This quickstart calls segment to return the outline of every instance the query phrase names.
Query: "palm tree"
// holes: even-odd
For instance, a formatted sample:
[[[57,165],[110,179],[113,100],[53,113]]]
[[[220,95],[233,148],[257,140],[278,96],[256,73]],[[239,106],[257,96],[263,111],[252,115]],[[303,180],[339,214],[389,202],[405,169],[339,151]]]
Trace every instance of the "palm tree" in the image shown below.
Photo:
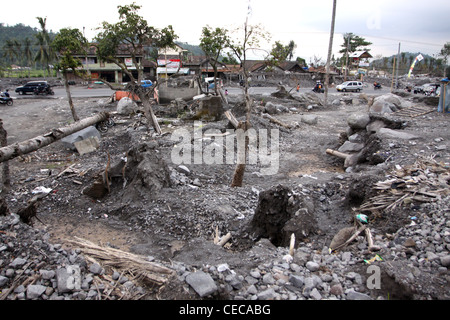
[[[32,52],[31,48],[32,44],[30,39],[28,37],[24,39],[23,43],[24,47],[23,48],[23,52],[22,52],[26,62],[26,67],[30,68],[30,63],[32,60]],[[30,69],[29,69],[28,70],[28,77],[30,77]]]
[[[37,45],[40,47],[36,55],[35,60],[40,62],[46,67],[49,77],[50,75],[50,66],[51,62],[55,59],[56,55],[51,47],[51,41],[50,36],[46,29],[46,18],[37,17],[39,23],[41,27],[41,31],[35,35],[37,39]]]
[[[329,81],[330,63],[332,52],[333,41],[334,35],[335,20],[336,12],[336,6],[337,0],[333,0],[332,20],[331,25],[330,37],[329,44],[327,61],[326,68],[325,88],[324,95],[324,101],[325,107],[328,103],[328,91]]]
[[[8,59],[9,63],[10,64],[11,64],[15,61],[14,60],[18,55],[17,50],[15,45],[14,40],[7,39],[3,47],[4,53],[3,52],[3,57]],[[8,69],[11,70],[11,68]]]

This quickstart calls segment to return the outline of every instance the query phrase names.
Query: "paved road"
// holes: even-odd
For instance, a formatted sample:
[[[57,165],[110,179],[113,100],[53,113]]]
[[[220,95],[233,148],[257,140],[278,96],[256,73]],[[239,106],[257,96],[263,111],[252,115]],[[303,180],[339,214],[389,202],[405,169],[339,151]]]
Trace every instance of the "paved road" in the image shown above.
[[[249,90],[250,94],[256,94],[269,95],[274,92],[277,91],[277,87],[250,87]],[[375,91],[372,87],[368,87],[361,90],[362,93],[382,95],[390,92],[390,88],[384,87],[380,90]],[[232,88],[226,88],[231,95],[243,94],[243,89],[234,87]],[[344,94],[346,93],[339,92],[334,88],[329,89],[329,94]],[[310,88],[300,88],[300,93],[310,92],[312,91],[312,87]],[[295,92],[295,88],[287,88],[288,92],[290,89],[293,94]]]
[[[81,87],[73,86],[71,89],[71,94],[73,98],[108,97],[112,95],[114,91],[107,87],[94,88],[90,89],[85,87]],[[274,92],[277,91],[277,87],[251,87],[249,90],[250,94],[269,95]],[[66,98],[67,96],[64,87],[54,87],[53,89],[56,95],[47,97],[43,96],[39,96],[39,98]],[[390,92],[390,88],[384,87],[380,90],[375,91],[370,87],[363,89],[362,93],[375,94],[385,94]],[[239,87],[233,87],[227,88],[225,87],[228,91],[230,95],[237,95],[243,93],[243,89]],[[32,94],[23,95],[13,94],[13,97],[17,99],[36,99],[37,97]],[[313,88],[300,88],[300,93],[311,92]],[[329,94],[345,94],[335,91],[337,90],[333,88],[329,90]],[[292,89],[291,92],[295,92],[295,88],[288,88],[288,90]]]
[[[89,89],[85,87],[80,87],[74,86],[70,88],[72,98],[78,98],[101,97],[109,97],[115,92],[108,87],[95,88]],[[48,98],[66,98],[67,96],[66,91],[64,87],[53,87],[55,94],[52,96],[44,96],[42,95],[36,96],[32,94],[20,95],[13,92],[12,96],[17,99],[25,99]]]

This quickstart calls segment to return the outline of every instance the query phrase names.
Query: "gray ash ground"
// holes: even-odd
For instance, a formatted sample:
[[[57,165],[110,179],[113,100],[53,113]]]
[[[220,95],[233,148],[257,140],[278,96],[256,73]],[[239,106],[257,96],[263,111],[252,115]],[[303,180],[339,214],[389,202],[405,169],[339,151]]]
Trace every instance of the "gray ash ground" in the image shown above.
[[[349,246],[331,255],[328,251],[329,244],[340,229],[354,225],[354,209],[374,194],[373,183],[384,180],[395,166],[413,164],[418,158],[431,156],[448,168],[448,115],[435,112],[414,118],[404,117],[405,128],[421,137],[412,141],[382,141],[380,152],[386,153],[386,161],[377,165],[363,164],[345,172],[342,160],[325,154],[327,148],[338,149],[342,142],[342,134],[348,131],[347,117],[353,113],[367,110],[367,103],[342,103],[337,106],[305,108],[294,101],[261,96],[254,99],[269,100],[287,106],[283,111],[272,116],[293,126],[284,130],[255,113],[253,123],[259,127],[280,129],[280,168],[276,175],[260,176],[258,166],[247,165],[243,188],[230,188],[234,165],[188,165],[188,175],[171,162],[170,154],[174,143],[170,138],[173,131],[182,127],[193,131],[192,122],[186,121],[162,125],[163,137],[157,137],[137,123],[138,117],[115,116],[116,125],[103,135],[98,151],[83,155],[65,149],[57,142],[25,157],[9,161],[13,187],[4,197],[11,212],[15,213],[27,203],[36,187],[44,186],[53,190],[39,204],[33,227],[24,225],[13,215],[1,217],[0,248],[0,288],[5,299],[98,299],[106,296],[104,287],[98,289],[90,279],[113,279],[119,281],[112,270],[95,271],[91,262],[85,260],[82,252],[66,241],[78,237],[102,245],[138,254],[173,268],[176,274],[165,286],[156,289],[139,283],[119,282],[123,298],[136,299],[232,299],[240,300],[350,299],[449,299],[448,271],[450,242],[449,203],[448,195],[431,203],[419,203],[401,207],[372,221],[369,225],[383,260],[372,263],[381,268],[381,288],[370,289],[367,259],[374,258],[375,252],[369,252],[365,238],[361,236]],[[314,220],[302,239],[297,239],[297,247],[292,260],[287,259],[288,247],[255,232],[252,223],[262,192],[282,187],[312,214]],[[105,169],[109,156],[112,164],[117,163],[130,149],[143,144],[166,165],[162,171],[162,188],[154,189],[143,179],[125,182],[119,177],[114,179],[109,194],[100,199],[92,199],[82,193]],[[13,108],[35,108],[45,105],[45,128],[61,126],[70,116],[65,100],[36,100],[16,103]],[[57,278],[42,271],[53,271],[75,264],[81,266],[84,287],[76,292],[58,293]],[[215,284],[208,295],[202,296],[187,281],[188,276],[202,271],[209,275]],[[83,99],[75,101],[81,118],[102,110],[115,111],[115,105],[101,105],[97,99]],[[19,141],[28,124],[25,113],[15,129],[9,129],[9,134]],[[222,236],[231,232],[231,239],[223,248],[212,243],[217,229]],[[302,115],[317,115],[318,123],[310,125],[302,122]],[[206,124],[224,131],[228,126],[227,120]],[[71,165],[75,171],[57,177],[58,173]],[[43,132],[34,132],[29,126],[28,139]],[[59,123],[52,114],[63,115]],[[109,298],[119,299],[120,295],[109,294]],[[360,97],[354,93],[344,97]]]

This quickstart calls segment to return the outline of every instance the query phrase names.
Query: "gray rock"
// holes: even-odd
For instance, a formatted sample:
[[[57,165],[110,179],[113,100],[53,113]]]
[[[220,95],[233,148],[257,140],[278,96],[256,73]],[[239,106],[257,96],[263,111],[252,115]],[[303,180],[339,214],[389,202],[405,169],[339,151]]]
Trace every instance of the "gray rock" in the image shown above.
[[[365,129],[367,125],[370,121],[370,117],[369,114],[365,113],[353,113],[355,114],[351,114],[347,119],[347,122],[349,126],[353,129]]]
[[[1,276],[0,277],[0,287],[1,287],[5,286],[9,279],[7,277]]]
[[[209,274],[204,273],[206,272],[200,271],[196,271],[198,272],[191,273],[186,277],[186,281],[197,293],[200,297],[204,297],[210,295],[214,293],[218,290],[218,288],[216,284]]]
[[[295,287],[300,288],[304,285],[304,277],[302,276],[291,274],[289,278],[289,282],[291,282]]]
[[[370,123],[366,126],[366,131],[369,133],[374,133],[378,132],[379,129],[387,127],[386,126],[386,125],[383,121],[379,120],[376,120]]]
[[[306,264],[306,268],[312,272],[314,272],[318,270],[319,270],[320,266],[319,264],[313,261],[308,261]]]
[[[360,143],[355,143],[348,141],[347,141],[337,150],[344,153],[348,153],[357,152],[363,149],[364,148],[364,144]]]
[[[26,264],[27,262],[27,260],[22,258],[16,258],[11,262],[10,266],[14,268],[20,267]]]
[[[271,273],[268,273],[263,276],[263,283],[266,284],[273,284],[275,283],[275,279],[273,277]]]
[[[103,270],[103,269],[99,264],[95,263],[94,263],[89,267],[89,271],[95,275],[97,275],[102,274]]]
[[[190,175],[191,172],[190,171],[187,167],[183,165],[179,165],[177,168],[177,171],[186,175]]]
[[[322,298],[322,297],[319,291],[316,288],[312,289],[312,290],[309,295],[310,297],[311,298],[315,300],[321,300]]]
[[[46,291],[47,287],[42,285],[28,285],[26,293],[27,299],[36,299],[38,298]]]
[[[72,150],[76,150],[76,148],[75,143],[81,141],[91,138],[95,138],[101,139],[101,135],[99,131],[94,127],[96,126],[90,126],[61,139],[61,142],[65,148]]]
[[[138,109],[138,107],[136,103],[131,99],[127,97],[124,97],[118,102],[117,107],[117,113],[121,115],[129,115],[136,112]]]
[[[373,300],[371,297],[366,294],[360,293],[353,290],[351,290],[347,293],[346,298],[348,300]]]
[[[47,280],[49,280],[55,277],[55,271],[51,270],[42,270],[41,268],[40,272],[40,276],[41,274],[42,279]]]
[[[56,272],[58,292],[61,293],[76,291],[81,289],[81,282],[80,267],[76,265],[71,265],[66,268],[62,268],[57,270]]]
[[[446,256],[441,257],[440,260],[441,265],[445,267],[450,267],[450,255],[446,255]]]
[[[380,128],[378,131],[377,135],[382,138],[391,139],[396,139],[409,140],[418,139],[418,136],[412,134],[407,132],[399,131],[387,128]]]
[[[318,123],[318,116],[314,115],[303,115],[301,119],[301,122],[311,125],[314,125]]]
[[[257,294],[257,298],[260,300],[271,300],[275,299],[277,295],[274,289],[273,288],[269,288]]]

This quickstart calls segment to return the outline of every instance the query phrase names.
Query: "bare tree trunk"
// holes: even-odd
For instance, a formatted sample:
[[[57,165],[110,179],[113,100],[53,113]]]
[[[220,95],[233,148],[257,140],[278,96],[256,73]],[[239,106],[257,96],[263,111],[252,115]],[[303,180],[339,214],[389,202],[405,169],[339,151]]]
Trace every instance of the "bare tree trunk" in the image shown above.
[[[72,99],[70,89],[67,78],[67,74],[65,71],[64,74],[65,88],[69,103],[69,104],[74,121],[78,121],[80,120],[75,110]]]
[[[325,89],[324,96],[324,106],[328,106],[328,94],[329,82],[330,64],[332,52],[334,33],[335,24],[336,8],[336,4],[337,0],[333,0],[333,4],[332,19],[330,37],[329,44],[327,61],[326,68]]]
[[[246,163],[248,152],[248,137],[245,136],[244,150],[240,150],[244,152],[244,153],[241,159],[239,157],[239,149],[238,151],[237,159],[237,163],[233,176],[232,180],[231,187],[242,187],[244,174],[245,173]],[[245,131],[249,129],[250,125],[251,124],[247,121],[245,122],[239,122],[238,127],[237,129],[241,129]],[[238,147],[239,148],[239,144]]]
[[[102,112],[96,115],[76,122],[69,126],[64,127],[56,129],[54,129],[49,133],[27,140],[23,142],[19,143],[0,148],[0,162],[4,162],[16,157],[26,154],[30,153],[50,144],[67,136],[102,121],[106,120],[110,116],[106,113]]]
[[[6,163],[3,163],[2,177],[2,181],[4,189],[3,191],[7,191],[10,187],[10,175],[9,166],[8,162],[4,162]],[[3,121],[4,120],[0,119],[0,143],[1,147],[6,147],[7,145],[7,133],[5,129],[3,127]]]
[[[157,134],[161,134],[161,130],[159,124],[155,115],[148,97],[147,97],[145,93],[140,91],[139,93],[139,97],[144,107],[144,113],[147,119],[152,125],[154,129]]]

